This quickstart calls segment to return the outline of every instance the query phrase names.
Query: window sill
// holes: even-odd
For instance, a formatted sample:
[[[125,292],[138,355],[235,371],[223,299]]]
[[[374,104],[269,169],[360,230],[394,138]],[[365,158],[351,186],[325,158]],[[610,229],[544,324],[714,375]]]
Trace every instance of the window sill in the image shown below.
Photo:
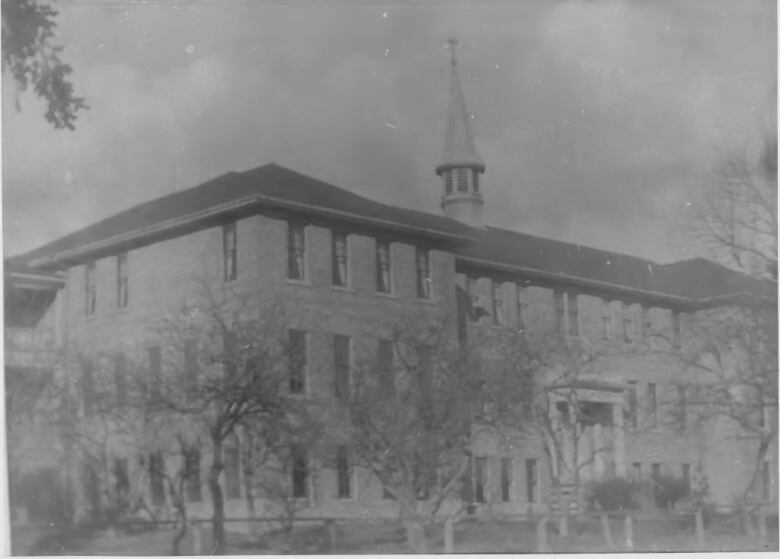
[[[398,298],[396,294],[391,291],[389,292],[379,291],[375,291],[375,295],[381,298],[391,299],[394,300],[398,300]]]
[[[334,291],[354,294],[356,291],[354,288],[348,285],[343,286],[339,285],[331,285],[331,287]]]
[[[288,285],[304,287],[313,287],[313,284],[309,280],[303,279],[298,279],[286,278],[285,281]]]

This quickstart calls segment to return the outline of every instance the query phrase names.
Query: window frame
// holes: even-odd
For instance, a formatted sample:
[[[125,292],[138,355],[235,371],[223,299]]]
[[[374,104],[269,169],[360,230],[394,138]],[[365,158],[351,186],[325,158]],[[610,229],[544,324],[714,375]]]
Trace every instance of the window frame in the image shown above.
[[[539,481],[538,460],[535,458],[526,458],[525,462],[526,474],[526,503],[537,503],[539,498],[540,491],[539,490]]]
[[[338,445],[336,449],[336,482],[337,480],[336,494],[337,498],[343,500],[350,500],[355,497],[354,480],[354,470],[351,458],[350,450],[347,445]]]
[[[237,245],[238,241],[237,236],[237,222],[233,222],[224,224],[222,229],[223,235],[223,282],[231,282],[237,280]]]
[[[647,391],[647,397],[648,411],[647,418],[649,422],[649,428],[654,429],[659,428],[658,399],[658,384],[648,382],[646,387]]]
[[[429,248],[416,247],[415,252],[416,290],[418,299],[431,300],[433,297],[431,266],[431,257]]]
[[[306,254],[306,224],[298,221],[291,220],[287,222],[287,280],[306,282],[308,276]]]
[[[501,502],[507,503],[512,501],[512,497],[514,482],[513,460],[512,457],[501,457],[500,466],[501,492]]]
[[[474,456],[474,502],[485,504],[489,502],[488,487],[489,483],[488,468],[488,461],[486,456]]]
[[[388,241],[380,239],[376,239],[375,257],[376,259],[376,290],[378,293],[389,294],[393,294],[393,281],[392,250],[392,244]],[[386,250],[386,263],[383,263],[382,253]],[[385,272],[387,277],[385,286],[384,276]]]
[[[307,370],[308,358],[308,337],[306,331],[298,329],[288,329],[288,344],[290,353],[289,358],[289,365],[287,389],[289,394],[298,395],[306,395],[308,386]]]
[[[628,403],[628,413],[629,427],[632,429],[637,429],[639,424],[638,417],[638,406],[639,402],[638,397],[638,383],[634,380],[628,380],[627,383],[628,387],[626,388]]]
[[[346,288],[350,286],[350,269],[349,246],[349,234],[343,231],[337,230],[331,230],[331,278],[333,286]]]
[[[343,401],[349,398],[351,387],[352,352],[352,337],[340,334],[334,334],[333,338],[334,368],[334,395],[337,400]]]
[[[308,499],[310,494],[310,466],[308,453],[304,447],[300,445],[292,445],[290,449],[290,466],[291,496],[295,499]]]
[[[503,283],[495,280],[491,280],[491,295],[492,317],[494,325],[499,326],[507,326],[506,307],[506,303]]]

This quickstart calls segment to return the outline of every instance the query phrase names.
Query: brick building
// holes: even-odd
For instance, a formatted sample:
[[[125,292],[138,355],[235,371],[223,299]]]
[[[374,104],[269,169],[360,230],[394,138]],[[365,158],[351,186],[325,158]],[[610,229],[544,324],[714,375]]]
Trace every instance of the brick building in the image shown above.
[[[270,299],[284,301],[287,328],[299,332],[306,357],[305,375],[296,389],[312,398],[327,397],[333,389],[334,361],[372,350],[400,318],[411,312],[432,315],[473,317],[461,325],[466,338],[549,329],[606,349],[597,372],[577,379],[576,393],[604,418],[588,426],[579,444],[591,460],[581,469],[585,481],[613,475],[644,480],[669,474],[688,477],[699,464],[708,478],[712,500],[724,505],[736,502],[740,488],[751,475],[755,442],[723,436],[729,425],[665,422],[666,403],[681,405],[680,380],[695,386],[696,373],[683,369],[672,355],[697,334],[690,328],[692,318],[747,294],[776,304],[776,285],[745,276],[700,258],[662,265],[647,260],[492,227],[482,220],[483,195],[479,185],[486,166],[476,149],[454,59],[443,156],[434,170],[442,182],[442,216],[381,204],[275,164],[222,175],[201,185],[144,203],[6,262],[6,380],[51,372],[87,390],[101,370],[110,378],[127,360],[145,365],[144,375],[176,358],[148,326],[192,298],[197,279],[225,301],[235,300],[259,310]],[[544,509],[550,486],[550,469],[541,439],[529,432],[507,442],[492,435],[474,436],[471,498],[483,511],[514,513]],[[156,508],[166,507],[160,486],[137,466],[140,445],[125,435],[113,437],[101,448],[105,477],[84,469],[55,436],[35,430],[33,420],[22,425],[19,468],[31,467],[36,448],[41,464],[61,463],[76,496],[83,494],[82,485],[99,494],[101,485],[136,484]],[[343,468],[306,464],[310,509],[318,514],[359,515],[369,508],[390,513],[394,507],[368,473],[354,468],[345,479]],[[223,476],[228,516],[245,517],[238,449],[230,453]],[[774,449],[760,469],[765,495],[774,500],[776,462]],[[189,494],[196,509],[207,496],[198,489]],[[82,419],[90,414],[85,402],[77,413]],[[468,294],[465,311],[457,293]],[[609,452],[593,452],[604,443]],[[761,417],[768,425],[777,418]]]

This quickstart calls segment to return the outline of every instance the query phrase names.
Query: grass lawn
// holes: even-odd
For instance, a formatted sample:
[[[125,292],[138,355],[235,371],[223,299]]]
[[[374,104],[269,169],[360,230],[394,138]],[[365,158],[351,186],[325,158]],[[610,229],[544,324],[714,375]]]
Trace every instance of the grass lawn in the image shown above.
[[[233,555],[282,554],[381,554],[408,553],[403,530],[399,524],[391,522],[381,523],[356,522],[352,524],[338,524],[335,529],[336,543],[334,550],[330,549],[328,531],[323,527],[300,528],[287,535],[272,533],[259,538],[229,531],[227,553]],[[106,531],[92,533],[52,531],[35,546],[30,548],[31,537],[23,531],[13,531],[13,554],[66,555],[121,555],[140,556],[169,554],[173,531],[169,528],[159,528],[138,534],[112,534]],[[750,537],[738,533],[736,527],[706,532],[704,548],[698,547],[692,530],[681,525],[678,518],[667,521],[644,521],[640,518],[634,523],[634,551],[765,551],[778,549],[777,532],[769,538]],[[469,520],[457,525],[455,531],[455,551],[459,553],[530,553],[536,550],[535,525],[529,522],[489,521],[482,522]],[[548,539],[552,552],[579,552],[626,551],[622,521],[613,521],[612,530],[615,546],[611,550],[606,547],[598,520],[588,520],[582,525],[579,535],[572,524],[569,538],[559,538],[552,525],[548,531]],[[443,533],[439,527],[433,535],[433,553],[443,552]],[[201,552],[210,555],[210,532],[204,523]],[[193,537],[190,533],[181,546],[181,554],[193,555]]]

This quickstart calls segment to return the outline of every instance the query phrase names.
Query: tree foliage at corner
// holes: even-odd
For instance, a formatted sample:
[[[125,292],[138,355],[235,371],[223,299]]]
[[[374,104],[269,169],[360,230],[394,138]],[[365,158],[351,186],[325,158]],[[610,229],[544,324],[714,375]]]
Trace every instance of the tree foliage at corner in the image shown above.
[[[2,60],[3,72],[8,71],[16,82],[19,90],[25,91],[29,86],[48,103],[45,118],[57,129],[66,128],[72,130],[79,111],[88,108],[83,97],[75,97],[73,86],[69,79],[72,70],[71,66],[62,61],[60,57],[64,47],[55,43],[57,25],[54,19],[58,12],[50,6],[34,0],[7,0],[2,3]]]

